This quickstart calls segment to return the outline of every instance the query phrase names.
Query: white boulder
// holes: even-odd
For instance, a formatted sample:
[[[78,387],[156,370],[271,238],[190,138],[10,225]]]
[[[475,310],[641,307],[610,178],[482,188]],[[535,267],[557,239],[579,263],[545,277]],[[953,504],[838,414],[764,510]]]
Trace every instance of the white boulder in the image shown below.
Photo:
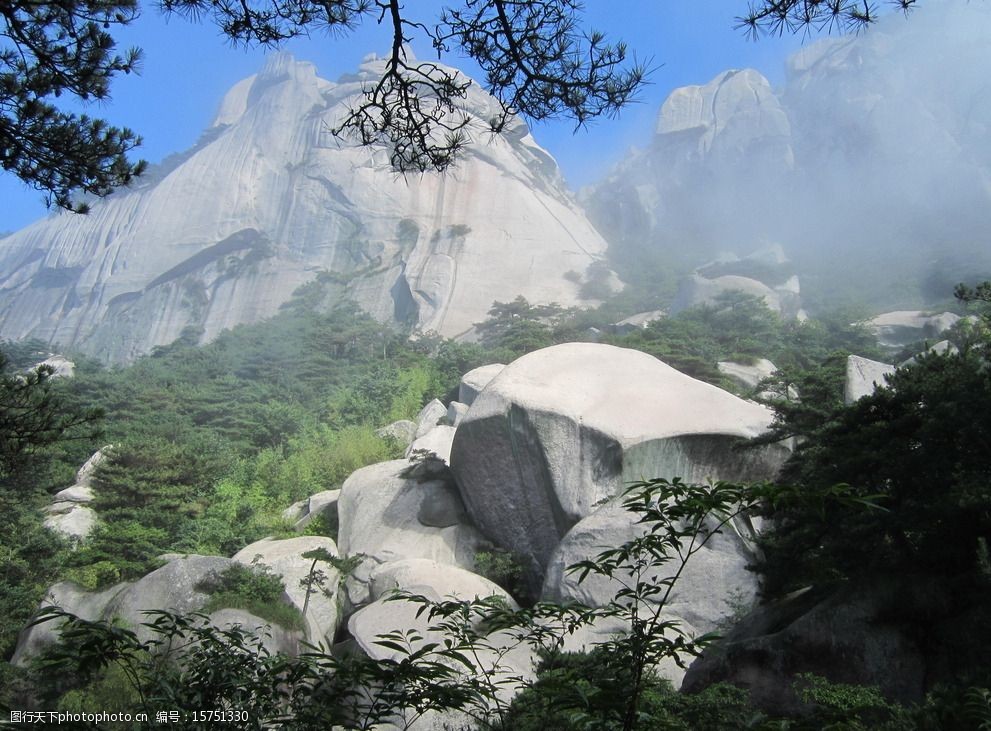
[[[446,420],[447,416],[447,408],[437,399],[433,399],[421,410],[417,418],[414,440],[420,438]]]
[[[456,432],[450,463],[470,516],[489,538],[522,557],[531,587],[538,591],[547,561],[563,536],[602,501],[619,494],[630,481],[655,477],[680,477],[689,482],[766,479],[775,475],[789,451],[781,445],[739,452],[731,447],[764,432],[773,420],[771,410],[689,377],[641,352],[601,344],[566,343],[527,354],[505,368],[477,399]]]
[[[416,438],[407,449],[406,456],[410,457],[415,452],[420,451],[433,454],[446,463],[450,463],[450,455],[456,427],[444,425],[437,425]]]
[[[456,428],[467,412],[469,407],[468,405],[457,401],[452,401],[448,406],[447,420],[449,425]]]
[[[753,535],[745,521],[728,524],[688,559],[665,603],[664,611],[702,632],[713,631],[724,621],[742,608],[749,609],[755,602],[757,587],[756,576],[746,568],[755,559]],[[581,561],[593,559],[601,552],[633,540],[646,533],[646,526],[637,523],[639,516],[626,510],[616,501],[612,501],[575,525],[563,539],[549,559],[541,599],[558,602],[577,601],[590,606],[606,606],[632,577],[628,574],[606,577],[591,573],[580,583],[577,574],[567,572],[567,568]],[[673,559],[652,571],[649,578],[656,582],[675,575],[681,567],[678,557],[672,553]]]
[[[486,386],[495,377],[505,368],[505,364],[495,363],[480,366],[467,372],[462,376],[459,387],[458,401],[470,406],[478,395]]]
[[[281,653],[290,656],[297,656],[300,651],[300,639],[298,634],[256,616],[245,610],[233,608],[222,608],[208,615],[208,623],[214,627],[223,630],[227,630],[238,627],[244,631],[254,634],[261,640],[261,645],[271,654]]]
[[[43,525],[50,530],[73,542],[78,542],[84,540],[91,534],[97,523],[97,515],[93,509],[75,502],[58,502],[53,504],[47,509],[50,514],[43,520]]]
[[[745,388],[752,389],[756,387],[760,381],[773,375],[777,370],[776,364],[765,358],[760,358],[751,364],[747,364],[729,361],[721,361],[717,363],[717,370]]]
[[[136,631],[140,640],[152,639],[153,633],[142,624],[148,621],[147,611],[160,610],[180,614],[186,614],[202,609],[209,598],[209,593],[203,589],[203,584],[213,579],[231,567],[235,563],[230,559],[214,556],[188,555],[171,560],[165,565],[147,574],[137,581],[128,585],[107,603],[102,618],[107,620],[117,618]]]
[[[886,385],[886,376],[896,371],[895,366],[851,354],[847,359],[844,392],[844,402],[849,405],[860,399],[873,393],[878,387]]]
[[[474,556],[486,543],[478,531],[464,519],[465,513],[458,491],[441,475],[412,476],[419,471],[408,460],[395,460],[365,467],[356,471],[344,483],[338,505],[340,524],[338,549],[345,556],[363,554],[367,557],[348,584],[349,597],[355,605],[365,602],[370,571],[377,565],[408,558],[425,558],[446,565],[471,569],[474,565]]]
[[[404,447],[408,446],[416,436],[417,426],[415,422],[406,419],[393,422],[384,427],[376,430],[375,434],[381,438],[386,439],[390,439]]]
[[[278,540],[266,538],[249,545],[233,556],[233,560],[248,566],[259,565],[266,566],[283,580],[286,595],[292,605],[302,613],[305,607],[306,636],[313,643],[322,642],[332,646],[340,617],[338,597],[339,572],[324,561],[315,561],[311,558],[305,558],[302,554],[317,549],[323,549],[333,556],[338,556],[337,546],[331,538],[320,536],[301,536],[294,538]],[[310,587],[307,601],[308,589],[303,582],[308,579],[311,570],[322,572],[323,581]]]
[[[949,329],[960,320],[960,316],[949,312],[934,314],[921,311],[893,311],[876,316],[867,322],[868,327],[873,331],[880,344],[891,347],[903,347],[927,339],[934,339]]]
[[[718,306],[720,296],[732,292],[739,292],[761,298],[769,309],[776,313],[782,313],[781,294],[771,287],[755,279],[736,275],[726,275],[708,278],[695,274],[682,282],[671,308],[672,314],[694,307],[707,306]]]

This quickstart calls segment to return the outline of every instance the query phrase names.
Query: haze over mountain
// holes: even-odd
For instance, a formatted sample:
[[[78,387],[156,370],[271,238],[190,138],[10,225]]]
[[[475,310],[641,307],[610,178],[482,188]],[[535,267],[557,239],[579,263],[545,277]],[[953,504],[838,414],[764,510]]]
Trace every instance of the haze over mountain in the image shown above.
[[[724,251],[746,254],[770,243],[782,245],[802,274],[804,289],[821,303],[866,297],[883,305],[919,303],[948,296],[954,282],[991,274],[991,249],[986,236],[991,227],[991,95],[989,91],[991,8],[987,3],[926,3],[906,18],[894,13],[863,34],[820,40],[790,57],[784,88],[774,90],[761,74],[751,69],[725,71],[704,85],[676,89],[662,106],[650,145],[627,156],[602,183],[583,195],[592,218],[623,257],[634,261],[648,251],[660,252],[673,265],[696,266]]]
[[[329,130],[365,81],[379,77],[384,62],[369,57],[357,72],[332,83],[317,77],[313,66],[280,54],[271,58],[261,73],[237,84],[224,98],[213,124],[193,149],[165,161],[134,186],[96,204],[88,217],[64,215],[44,219],[3,240],[0,261],[0,332],[7,338],[34,337],[87,352],[110,362],[123,362],[186,334],[207,342],[225,328],[270,317],[303,285],[314,284],[309,294],[325,304],[349,295],[374,316],[454,337],[484,318],[492,302],[522,295],[534,301],[578,304],[581,273],[605,254],[606,244],[567,194],[554,160],[536,144],[523,122],[513,122],[506,134],[491,140],[483,134],[458,166],[446,175],[397,176],[382,151],[342,144]],[[467,100],[467,112],[484,121],[492,116],[496,102],[474,85]]]

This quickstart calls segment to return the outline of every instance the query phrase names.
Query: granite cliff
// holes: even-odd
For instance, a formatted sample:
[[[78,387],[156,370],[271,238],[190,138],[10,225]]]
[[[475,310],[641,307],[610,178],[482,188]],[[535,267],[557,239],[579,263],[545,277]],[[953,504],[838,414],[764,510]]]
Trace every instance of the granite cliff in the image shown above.
[[[0,335],[10,339],[33,337],[84,351],[107,362],[125,362],[185,334],[206,343],[227,327],[269,318],[301,287],[315,282],[324,304],[349,295],[376,317],[455,337],[485,317],[492,302],[522,295],[533,301],[578,304],[581,273],[604,255],[606,244],[569,196],[553,159],[537,145],[522,122],[513,122],[504,135],[491,139],[481,131],[462,162],[446,174],[401,177],[390,168],[383,151],[344,144],[329,131],[365,82],[378,76],[384,62],[369,56],[357,72],[333,83],[319,78],[312,65],[278,54],[258,74],[235,85],[224,98],[214,121],[194,148],[164,161],[132,187],[95,203],[88,217],[56,213],[0,241]],[[474,85],[465,103],[465,112],[481,121],[489,118],[496,102]]]

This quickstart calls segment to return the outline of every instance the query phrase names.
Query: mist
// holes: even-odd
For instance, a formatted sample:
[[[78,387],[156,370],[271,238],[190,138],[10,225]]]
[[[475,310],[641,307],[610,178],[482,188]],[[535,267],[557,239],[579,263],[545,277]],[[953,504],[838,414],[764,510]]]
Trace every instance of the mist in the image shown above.
[[[991,43],[991,6],[981,2],[932,2],[905,16],[892,13],[861,35],[829,38],[809,44],[789,59],[784,85],[773,89],[757,71],[728,72],[701,86],[675,91],[663,105],[651,145],[622,161],[602,184],[585,196],[591,214],[626,263],[658,255],[673,268],[689,269],[728,251],[742,256],[770,244],[781,244],[801,277],[805,306],[816,309],[856,300],[876,308],[920,307],[950,299],[953,284],[991,276],[991,177],[991,144],[987,129],[991,120]]]

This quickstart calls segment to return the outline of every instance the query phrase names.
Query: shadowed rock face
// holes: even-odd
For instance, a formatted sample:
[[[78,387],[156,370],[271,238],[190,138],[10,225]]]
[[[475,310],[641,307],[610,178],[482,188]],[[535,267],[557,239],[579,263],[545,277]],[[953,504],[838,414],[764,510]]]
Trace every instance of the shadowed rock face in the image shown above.
[[[605,244],[568,195],[553,160],[517,121],[505,135],[471,149],[461,163],[444,175],[397,176],[381,150],[346,145],[328,132],[364,82],[379,75],[383,62],[369,59],[357,72],[334,83],[318,78],[312,65],[281,55],[272,57],[261,72],[231,88],[211,126],[194,147],[152,169],[132,187],[95,203],[88,217],[55,214],[3,239],[0,249],[0,334],[6,338],[35,337],[82,350],[110,362],[124,362],[184,334],[208,341],[226,328],[271,317],[302,284],[319,287],[323,304],[350,295],[374,316],[453,336],[484,319],[492,302],[522,295],[533,301],[578,304],[578,285],[563,276],[571,270],[583,272],[604,254]],[[474,84],[467,100],[467,112],[482,125],[495,103]]]
[[[469,515],[491,540],[523,557],[533,591],[538,592],[550,554],[573,525],[594,511],[599,503],[620,493],[628,482],[651,477],[680,477],[687,481],[754,480],[773,477],[788,453],[783,447],[738,451],[733,446],[764,431],[773,419],[769,410],[684,375],[647,354],[605,345],[572,342],[537,351],[510,363],[479,395],[457,429],[450,462]]]

